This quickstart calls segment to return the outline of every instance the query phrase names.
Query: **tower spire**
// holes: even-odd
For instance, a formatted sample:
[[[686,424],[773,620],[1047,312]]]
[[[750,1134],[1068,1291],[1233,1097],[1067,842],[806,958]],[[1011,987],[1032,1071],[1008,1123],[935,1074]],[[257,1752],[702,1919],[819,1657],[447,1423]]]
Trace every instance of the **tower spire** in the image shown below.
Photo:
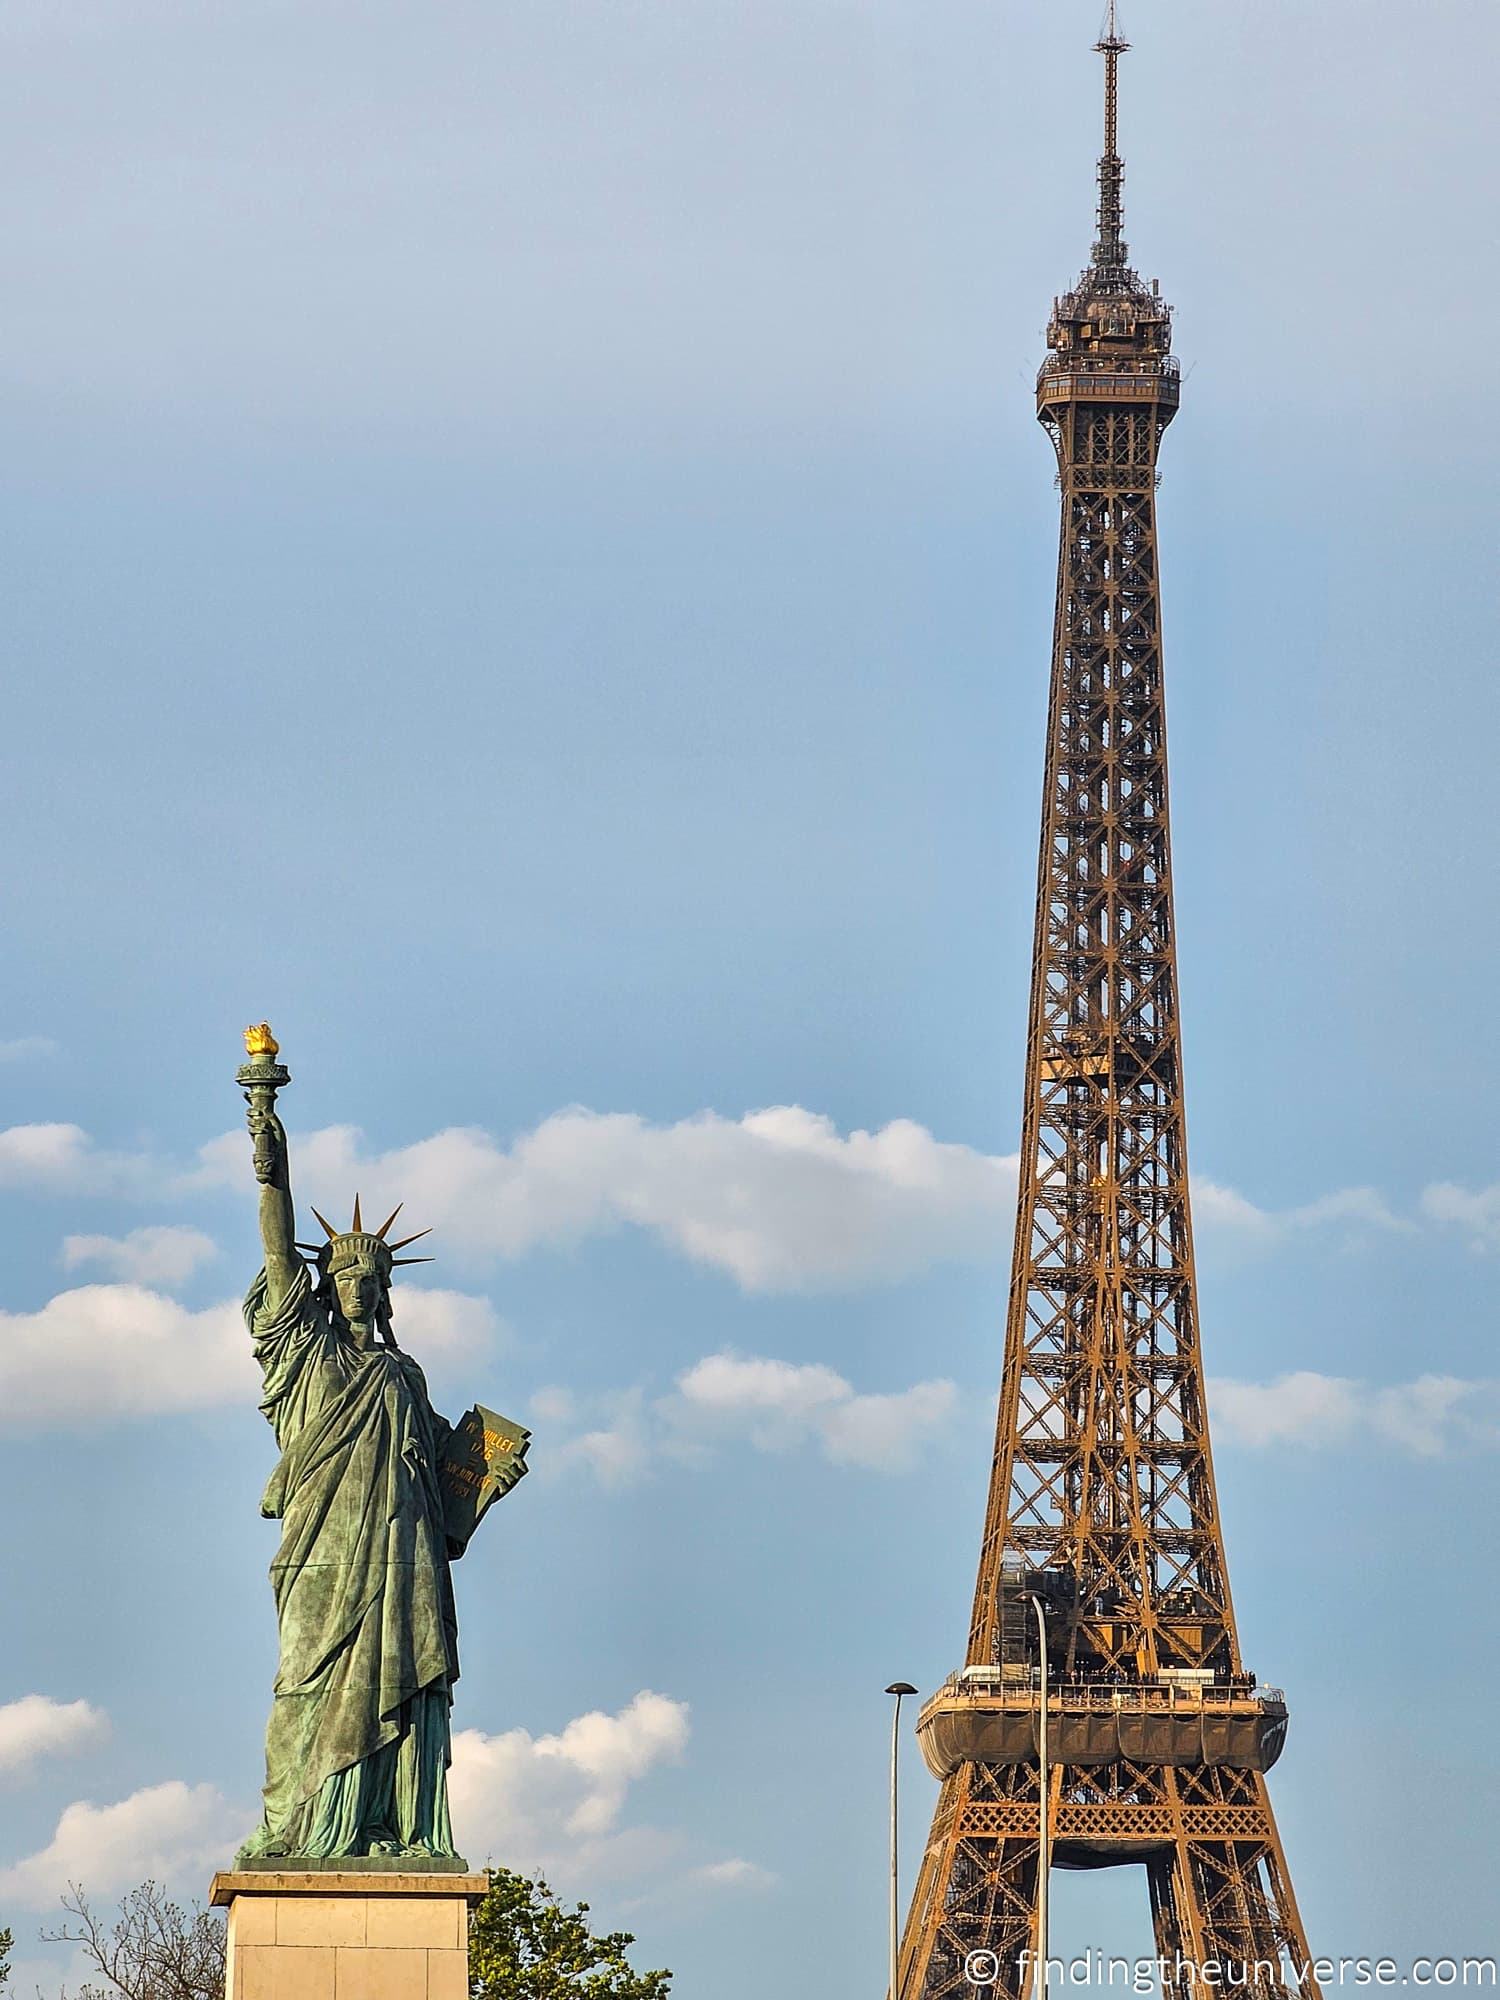
[[[1124,268],[1129,254],[1123,238],[1123,163],[1119,155],[1117,131],[1119,57],[1131,46],[1119,33],[1116,0],[1110,0],[1103,32],[1095,47],[1105,58],[1104,151],[1098,166],[1099,189],[1098,232],[1092,258],[1096,265],[1113,270]]]

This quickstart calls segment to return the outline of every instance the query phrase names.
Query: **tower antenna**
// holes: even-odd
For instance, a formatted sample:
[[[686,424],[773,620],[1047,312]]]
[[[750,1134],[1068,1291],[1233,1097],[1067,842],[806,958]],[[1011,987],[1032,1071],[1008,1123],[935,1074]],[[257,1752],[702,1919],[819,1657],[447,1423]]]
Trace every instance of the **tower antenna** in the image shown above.
[[[1093,260],[1099,265],[1122,266],[1128,258],[1123,238],[1123,165],[1118,152],[1118,58],[1132,46],[1120,35],[1116,0],[1109,0],[1108,10],[1096,51],[1105,55],[1104,149],[1099,165],[1099,194],[1098,235]]]

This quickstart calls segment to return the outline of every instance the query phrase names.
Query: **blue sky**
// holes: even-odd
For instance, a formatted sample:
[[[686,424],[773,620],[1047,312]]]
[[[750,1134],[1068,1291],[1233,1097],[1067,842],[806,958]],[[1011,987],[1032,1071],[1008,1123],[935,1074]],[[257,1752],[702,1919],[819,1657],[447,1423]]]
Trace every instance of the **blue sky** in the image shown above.
[[[258,1254],[234,1073],[242,1024],[268,1014],[296,1077],[284,1103],[303,1200],[403,1199],[438,1251],[397,1320],[450,1414],[477,1398],[533,1422],[536,1469],[462,1563],[456,1824],[470,1857],[545,1864],[703,2000],[881,1987],[885,1682],[935,1683],[961,1656],[1000,1362],[1056,528],[1051,456],[1029,404],[1048,305],[1087,252],[1098,117],[1094,10],[1002,0],[655,1],[13,0],[0,23],[6,726],[1,1309],[0,1911],[40,1981],[58,1976],[33,1934],[70,1870],[104,1900],[152,1866],[195,1895],[253,1819],[275,1640],[258,1497],[272,1458],[235,1320]],[[1497,1474],[1494,819],[1493,404],[1472,382],[1496,308],[1486,115],[1497,29],[1478,4],[1140,5],[1124,79],[1127,236],[1177,309],[1184,409],[1164,447],[1161,521],[1182,975],[1205,1333],[1230,1560],[1248,1661],[1293,1700],[1275,1803],[1314,1948],[1376,1954],[1493,1949],[1494,1755],[1479,1728],[1499,1636],[1492,1583]],[[1144,1883],[1122,1872],[1059,1886],[1063,1942],[1146,1950]],[[912,1751],[906,1800],[913,1861],[933,1797]]]

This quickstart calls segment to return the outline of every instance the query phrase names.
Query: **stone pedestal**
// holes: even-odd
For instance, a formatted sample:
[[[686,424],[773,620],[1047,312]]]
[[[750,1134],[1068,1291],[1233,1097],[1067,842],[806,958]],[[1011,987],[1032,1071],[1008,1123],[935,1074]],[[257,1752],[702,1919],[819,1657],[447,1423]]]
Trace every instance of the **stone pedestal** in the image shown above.
[[[216,1874],[210,1890],[210,1902],[228,1910],[226,2000],[467,2000],[468,1908],[485,1894],[489,1882],[484,1874],[276,1871],[257,1869]]]

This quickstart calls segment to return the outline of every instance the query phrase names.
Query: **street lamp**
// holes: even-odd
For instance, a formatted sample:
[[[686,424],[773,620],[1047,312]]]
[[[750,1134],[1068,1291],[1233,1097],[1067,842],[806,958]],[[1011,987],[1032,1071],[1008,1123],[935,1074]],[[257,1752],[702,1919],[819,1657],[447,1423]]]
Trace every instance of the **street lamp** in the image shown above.
[[[898,1826],[898,1758],[901,1703],[904,1697],[919,1692],[911,1683],[897,1682],[889,1685],[885,1692],[895,1698],[893,1716],[890,1767],[890,1836],[889,1941],[890,1973],[889,2000],[897,2000],[899,1937]]]
[[[1039,1774],[1040,1802],[1039,1850],[1037,1900],[1039,1963],[1037,1990],[1038,2000],[1047,2000],[1048,1916],[1048,1884],[1050,1865],[1050,1838],[1048,1734],[1048,1648],[1045,1610],[1042,1598],[1034,1594],[1031,1599],[1037,1622],[1040,1656]]]

